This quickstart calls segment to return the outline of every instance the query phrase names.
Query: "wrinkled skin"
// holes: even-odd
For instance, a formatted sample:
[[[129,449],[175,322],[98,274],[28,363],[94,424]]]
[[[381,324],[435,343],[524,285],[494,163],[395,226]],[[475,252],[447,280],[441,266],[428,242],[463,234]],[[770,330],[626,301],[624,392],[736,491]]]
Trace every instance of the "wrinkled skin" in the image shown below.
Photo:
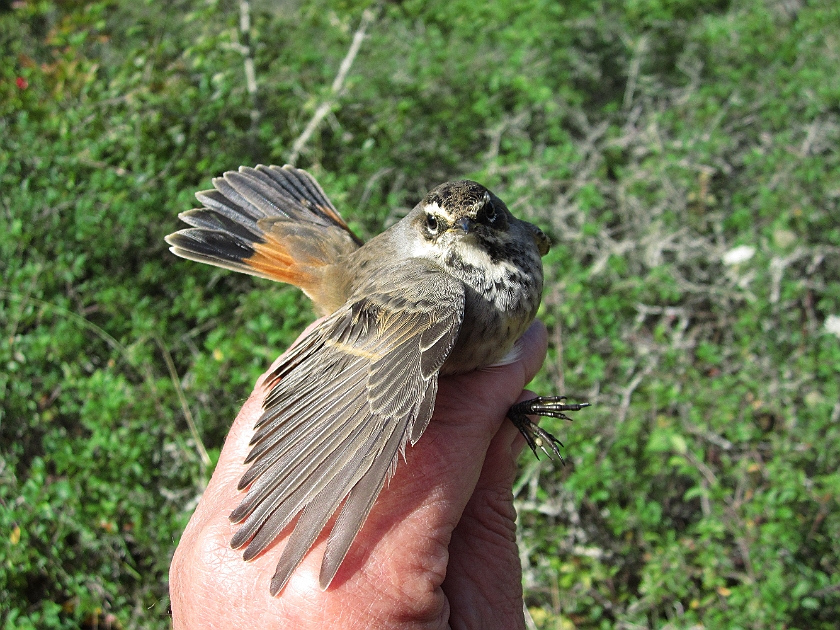
[[[512,403],[532,397],[522,389],[541,366],[546,350],[546,328],[537,321],[525,334],[520,358],[512,364],[441,379],[434,417],[421,440],[408,449],[389,484],[384,488],[330,588],[322,592],[318,585],[318,572],[327,536],[322,535],[277,598],[270,595],[268,587],[286,535],[248,564],[228,544],[236,528],[227,517],[243,497],[235,485],[247,468],[243,463],[265,392],[261,380],[234,422],[212,478],[178,545],[169,574],[174,628],[409,628],[523,628],[521,569],[516,541],[511,487],[516,474],[516,459],[525,441],[505,415]]]

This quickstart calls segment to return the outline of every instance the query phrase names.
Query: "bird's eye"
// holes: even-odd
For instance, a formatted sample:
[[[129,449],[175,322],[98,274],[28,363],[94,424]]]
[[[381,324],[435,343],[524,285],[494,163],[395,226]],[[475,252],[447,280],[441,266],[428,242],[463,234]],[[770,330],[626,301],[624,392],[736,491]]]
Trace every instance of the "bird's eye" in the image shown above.
[[[497,216],[495,207],[492,202],[488,202],[485,206],[484,211],[485,216],[488,221],[492,223],[496,220]]]
[[[438,221],[435,216],[429,214],[426,218],[426,226],[428,230],[431,234],[436,234],[439,226]]]

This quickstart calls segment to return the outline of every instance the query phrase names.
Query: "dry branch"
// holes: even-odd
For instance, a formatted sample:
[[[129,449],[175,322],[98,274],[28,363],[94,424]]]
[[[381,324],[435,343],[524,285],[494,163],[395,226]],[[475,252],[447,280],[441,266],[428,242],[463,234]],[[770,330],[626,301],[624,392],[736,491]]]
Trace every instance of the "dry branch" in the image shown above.
[[[360,48],[368,27],[375,17],[375,12],[371,9],[367,9],[363,13],[359,26],[353,37],[350,47],[341,64],[338,72],[331,86],[330,93],[326,100],[320,104],[303,131],[293,144],[292,150],[287,159],[288,164],[295,164],[303,148],[326,115],[330,112],[335,102],[342,94],[345,80]]]

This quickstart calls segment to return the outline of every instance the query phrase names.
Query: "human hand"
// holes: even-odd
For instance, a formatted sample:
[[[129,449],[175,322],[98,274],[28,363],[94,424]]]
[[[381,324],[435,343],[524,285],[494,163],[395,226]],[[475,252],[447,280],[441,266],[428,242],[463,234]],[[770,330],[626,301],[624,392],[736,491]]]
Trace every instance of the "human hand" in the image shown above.
[[[546,350],[546,331],[538,321],[522,337],[520,358],[512,364],[440,379],[434,417],[417,445],[406,448],[406,461],[399,462],[396,473],[382,491],[330,587],[324,592],[319,587],[319,570],[327,536],[323,533],[277,597],[270,596],[269,585],[286,536],[280,538],[258,557],[247,563],[228,544],[237,527],[227,519],[244,495],[235,488],[247,468],[244,462],[255,421],[262,413],[264,375],[233,424],[209,484],[178,545],[169,572],[174,628],[465,628],[524,628],[520,562],[515,537],[515,514],[511,489],[516,473],[516,459],[526,443],[515,427],[504,420],[511,403],[533,397],[522,390],[542,364]]]

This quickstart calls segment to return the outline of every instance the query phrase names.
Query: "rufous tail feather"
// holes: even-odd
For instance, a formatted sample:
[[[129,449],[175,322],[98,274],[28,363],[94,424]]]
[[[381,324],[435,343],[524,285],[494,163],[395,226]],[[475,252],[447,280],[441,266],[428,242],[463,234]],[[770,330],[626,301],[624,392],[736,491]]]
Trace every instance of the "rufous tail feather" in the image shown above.
[[[179,218],[192,227],[169,235],[166,240],[174,254],[185,258],[268,279],[292,284],[304,290],[318,304],[324,270],[359,247],[362,241],[355,236],[314,179],[305,171],[289,166],[280,167],[259,165],[255,168],[243,167],[213,180],[215,189],[201,192],[195,195],[204,207],[181,213]]]

